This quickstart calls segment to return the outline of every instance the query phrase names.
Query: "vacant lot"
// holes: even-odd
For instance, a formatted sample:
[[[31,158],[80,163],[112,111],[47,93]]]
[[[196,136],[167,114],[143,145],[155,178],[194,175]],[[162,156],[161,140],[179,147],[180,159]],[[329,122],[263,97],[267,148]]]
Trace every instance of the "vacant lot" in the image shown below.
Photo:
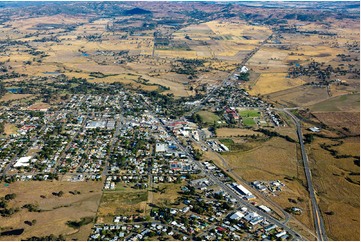
[[[334,129],[341,131],[347,134],[359,134],[360,132],[360,113],[358,112],[314,112],[313,115],[321,122],[331,128]]]
[[[285,183],[286,186],[278,196],[272,197],[269,197],[285,208],[293,206],[295,205],[289,202],[289,198],[297,200],[298,197],[304,198],[304,201],[298,203],[297,206],[301,207],[304,212],[303,214],[297,217],[303,224],[312,229],[312,221],[310,218],[307,190],[304,186],[304,174],[301,162],[298,158],[298,148],[295,143],[291,143],[281,138],[273,138],[268,141],[262,143],[258,142],[254,148],[246,151],[235,151],[222,154],[222,155],[228,162],[233,171],[245,180],[249,182],[257,180],[280,180]],[[252,143],[250,140],[248,143]]]
[[[148,196],[147,190],[139,190],[123,186],[124,187],[120,187],[114,191],[105,191],[103,194],[97,215],[99,223],[108,223],[113,221],[115,215],[126,215],[143,214],[147,207],[146,205]]]
[[[259,135],[260,133],[249,129],[231,128],[220,128],[216,130],[218,138],[219,137],[227,137],[244,136]]]
[[[219,116],[218,116],[215,114],[211,112],[207,111],[200,111],[196,113],[200,116],[200,118],[202,123],[205,123],[209,125],[213,125],[214,123],[215,122],[216,122],[220,120]]]
[[[7,135],[15,134],[17,130],[17,128],[14,124],[6,123],[5,122],[4,129],[4,133]]]
[[[2,217],[0,221],[0,226],[3,232],[10,228],[16,229],[21,228],[25,229],[24,233],[18,236],[11,236],[1,237],[1,240],[21,240],[33,236],[44,236],[52,234],[57,236],[61,234],[65,236],[69,240],[73,239],[86,240],[92,227],[92,223],[81,227],[80,229],[73,229],[66,225],[68,220],[77,221],[84,217],[90,217],[95,218],[96,213],[101,195],[101,188],[103,184],[100,182],[60,182],[56,181],[50,182],[41,182],[29,181],[27,182],[18,182],[12,183],[6,188],[2,182],[0,189],[0,196],[2,197],[10,193],[15,193],[16,197],[9,205],[9,207],[19,207],[21,210],[10,217]],[[21,207],[26,204],[31,204],[36,206],[41,212],[30,212],[26,209]],[[63,196],[56,196],[51,193],[57,192],[63,191]],[[27,221],[35,221],[31,227],[23,222]],[[74,195],[68,192],[79,191]]]
[[[151,203],[161,207],[164,206],[170,206],[174,207],[173,203],[175,203],[180,195],[179,192],[181,191],[181,187],[185,185],[183,184],[166,183],[164,184],[155,185],[156,189],[153,189],[153,191],[149,191],[151,192],[153,197]]]
[[[250,94],[255,95],[260,94],[262,95],[272,93],[283,90],[299,86],[305,83],[304,81],[298,78],[293,79],[291,78],[287,78],[287,73],[262,73],[256,81],[255,83],[249,91]]]
[[[319,203],[330,239],[337,240],[358,240],[360,235],[359,232],[360,216],[359,218],[360,210],[360,181],[359,168],[354,161],[354,158],[341,158],[337,159],[328,151],[321,148],[320,144],[334,144],[337,142],[326,139],[316,138],[309,147],[309,159],[310,157],[314,185],[319,198]],[[350,154],[355,153],[355,150],[348,150],[354,146],[354,139],[345,139],[343,145],[330,148],[338,150],[340,154]],[[328,215],[324,212],[333,212],[333,215]],[[343,224],[346,226],[339,226]]]

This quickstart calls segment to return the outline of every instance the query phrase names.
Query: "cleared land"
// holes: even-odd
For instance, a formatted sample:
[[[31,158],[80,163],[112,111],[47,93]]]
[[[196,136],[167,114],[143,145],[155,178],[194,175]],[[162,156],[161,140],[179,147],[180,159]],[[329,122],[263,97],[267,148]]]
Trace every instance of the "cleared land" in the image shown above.
[[[260,94],[262,95],[271,93],[291,88],[299,86],[305,83],[304,82],[304,81],[298,78],[294,79],[288,78],[286,77],[286,73],[262,73],[256,81],[256,82],[248,92],[252,95],[256,95]]]
[[[230,128],[218,128],[216,132],[218,137],[227,137],[244,136],[258,135],[261,133],[248,129]]]
[[[222,155],[228,162],[233,171],[247,181],[250,182],[257,180],[269,181],[274,180],[280,180],[285,183],[286,187],[276,197],[269,197],[284,208],[290,207],[296,205],[289,201],[289,198],[297,200],[297,198],[304,198],[304,201],[298,203],[296,206],[300,207],[304,211],[302,215],[296,217],[305,225],[310,228],[312,228],[313,224],[311,217],[310,208],[308,202],[308,194],[306,189],[304,186],[304,174],[302,169],[302,165],[297,158],[298,150],[296,143],[291,143],[281,138],[272,138],[271,140],[255,144],[253,149],[245,151],[235,151],[222,154]]]
[[[333,112],[337,111],[348,112],[352,111],[356,112],[360,110],[360,94],[352,94],[348,95],[344,95],[332,98],[327,100],[328,101],[323,101],[311,106],[309,110],[316,112]]]
[[[84,217],[90,217],[95,218],[101,195],[101,189],[103,185],[101,182],[60,182],[56,181],[50,182],[43,182],[29,181],[27,182],[18,182],[12,183],[7,186],[2,185],[0,189],[0,196],[5,196],[6,194],[15,193],[17,197],[9,203],[9,207],[19,207],[21,210],[10,217],[5,217],[1,218],[0,223],[1,231],[5,231],[11,228],[15,229],[24,228],[23,234],[16,236],[12,236],[0,237],[3,240],[20,240],[35,236],[46,236],[52,234],[57,236],[61,234],[65,236],[68,240],[74,239],[83,240],[87,240],[89,234],[93,223],[83,226],[78,229],[73,229],[66,225],[67,221],[78,221]],[[20,208],[26,204],[34,204],[41,212],[30,212],[25,208]],[[59,191],[63,191],[64,195],[60,197],[52,194],[54,192],[58,193]],[[37,220],[32,226],[27,225],[23,222]],[[78,191],[81,193],[75,195],[68,193],[71,191]]]
[[[215,114],[211,112],[207,111],[198,111],[200,112],[195,113],[199,115],[202,123],[205,123],[209,125],[213,125],[214,123],[215,122],[216,122],[220,120],[219,116],[218,116]]]
[[[147,201],[148,195],[147,190],[139,190],[135,189],[119,184],[115,191],[104,191],[98,211],[97,217],[98,217],[97,222],[104,223],[108,223],[113,221],[115,215],[128,215],[143,214],[147,208]]]
[[[327,144],[331,145],[337,142],[326,139],[316,138],[309,147],[309,155],[311,162],[312,171],[314,184],[319,198],[319,203],[330,238],[336,240],[358,240],[360,235],[358,230],[360,222],[360,205],[359,207],[360,195],[359,191],[360,185],[359,166],[355,165],[354,158],[336,158],[327,150],[321,148],[321,144]],[[354,155],[355,150],[353,150],[355,140],[351,139],[343,139],[344,145],[330,148],[337,149],[341,155]],[[327,211],[331,215],[326,215]],[[346,226],[339,226],[343,224]]]

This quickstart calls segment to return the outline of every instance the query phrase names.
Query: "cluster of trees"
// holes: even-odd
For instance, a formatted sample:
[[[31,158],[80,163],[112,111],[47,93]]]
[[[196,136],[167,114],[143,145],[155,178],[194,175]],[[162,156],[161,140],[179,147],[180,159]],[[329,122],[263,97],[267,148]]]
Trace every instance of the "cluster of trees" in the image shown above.
[[[1,122],[0,125],[0,134],[3,134],[4,132],[4,125],[5,127],[4,122]]]
[[[29,212],[38,212],[42,211],[38,208],[38,205],[34,204],[26,204],[21,207],[24,208],[28,209]]]
[[[270,137],[279,137],[283,138],[288,141],[294,143],[296,143],[296,141],[292,138],[287,135],[282,135],[277,132],[268,130],[266,129],[259,129],[254,131],[260,132]]]
[[[24,74],[20,74],[14,71],[10,72],[6,72],[5,74],[0,75],[0,81],[3,80],[14,78],[25,77],[28,75]]]
[[[249,81],[249,74],[250,76],[249,72],[245,72],[247,73],[240,73],[239,77],[238,75],[238,80],[245,81]]]
[[[17,207],[18,208],[9,208],[8,205],[9,201],[10,201],[16,198],[16,194],[14,193],[10,193],[12,194],[8,194],[1,198],[0,199],[0,216],[4,217],[8,217],[19,211],[21,210]]]
[[[171,71],[180,74],[190,75],[190,79],[192,79],[196,77],[198,72],[197,68],[202,66],[203,68],[205,60],[189,59],[180,58],[182,59],[177,59],[172,65]]]
[[[65,241],[66,239],[64,235],[60,235],[56,236],[53,234],[49,234],[51,235],[43,236],[39,236],[41,237],[35,236],[33,236],[26,239],[26,241]]]
[[[94,217],[84,217],[79,220],[81,221],[68,221],[66,224],[70,227],[76,229],[78,229],[83,226],[88,224],[92,223],[94,219],[92,218]]]
[[[292,66],[289,68],[288,73],[291,78],[295,78],[301,76],[307,76],[311,77],[312,76],[324,82],[329,81],[332,74],[346,75],[348,73],[353,73],[359,76],[359,69],[355,66],[349,66],[346,70],[342,67],[333,68],[331,65],[326,65],[328,66],[324,67],[324,62],[320,63],[313,61],[311,63],[305,66],[300,65]]]

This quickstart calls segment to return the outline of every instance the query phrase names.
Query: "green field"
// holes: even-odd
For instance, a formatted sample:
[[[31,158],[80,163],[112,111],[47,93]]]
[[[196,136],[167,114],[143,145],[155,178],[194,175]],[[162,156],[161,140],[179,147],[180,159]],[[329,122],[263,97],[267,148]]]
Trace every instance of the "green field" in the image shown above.
[[[358,112],[360,109],[360,98],[359,94],[351,94],[349,95],[343,95],[331,98],[325,101],[318,103],[314,105],[310,106],[311,111],[353,111]]]
[[[195,114],[198,114],[200,116],[201,122],[209,125],[213,125],[215,121],[216,122],[220,120],[220,117],[213,113],[208,111],[200,111]]]
[[[256,110],[241,110],[243,111],[238,110],[239,114],[242,118],[259,118],[260,116],[260,112]]]
[[[256,123],[253,118],[243,118],[242,120],[244,125],[247,126],[252,126],[256,124]]]
[[[147,191],[138,191],[128,192],[126,191],[122,192],[118,192],[108,191],[103,193],[102,202],[103,203],[119,202],[119,204],[124,204],[133,205],[147,200]]]

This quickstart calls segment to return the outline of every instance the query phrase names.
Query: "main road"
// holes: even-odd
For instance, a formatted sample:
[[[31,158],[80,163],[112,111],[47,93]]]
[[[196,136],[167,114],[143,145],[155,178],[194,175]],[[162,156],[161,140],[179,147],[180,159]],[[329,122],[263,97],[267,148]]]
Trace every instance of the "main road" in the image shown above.
[[[168,132],[166,126],[162,123],[160,118],[157,118],[159,123],[172,139],[174,143],[176,143],[180,150],[186,154],[192,163],[196,164],[199,169],[206,175],[208,179],[221,188],[226,192],[232,197],[236,199],[238,203],[246,207],[251,211],[254,211],[265,218],[272,223],[277,225],[278,227],[282,228],[296,240],[306,240],[303,237],[291,229],[287,226],[271,216],[267,213],[266,213],[254,206],[242,199],[236,192],[226,185],[210,172],[208,172],[200,162],[194,159],[192,154],[190,154],[187,150],[172,133]],[[157,117],[151,110],[153,109],[146,103],[149,108],[150,114]]]
[[[315,228],[317,235],[317,239],[321,241],[322,240],[328,240],[323,220],[316,198],[315,191],[313,187],[312,178],[311,172],[309,166],[308,157],[305,148],[304,144],[302,131],[300,122],[299,121],[288,109],[276,109],[276,110],[284,112],[290,116],[296,125],[298,137],[301,149],[302,159],[304,167],[307,183],[307,185],[311,201]]]
[[[188,116],[188,117],[200,110],[203,106],[203,102],[204,103],[214,95],[216,90],[221,87],[225,85],[226,82],[231,80],[231,77],[239,71],[239,68],[241,68],[258,52],[263,45],[267,43],[267,41],[271,39],[273,36],[273,34],[271,34],[271,35],[261,42],[259,46],[258,46],[249,53],[247,55],[239,65],[239,67],[234,70],[217,86],[205,97],[201,100],[199,104],[196,105],[196,106],[181,118],[181,119],[185,119],[185,117],[184,116]]]

